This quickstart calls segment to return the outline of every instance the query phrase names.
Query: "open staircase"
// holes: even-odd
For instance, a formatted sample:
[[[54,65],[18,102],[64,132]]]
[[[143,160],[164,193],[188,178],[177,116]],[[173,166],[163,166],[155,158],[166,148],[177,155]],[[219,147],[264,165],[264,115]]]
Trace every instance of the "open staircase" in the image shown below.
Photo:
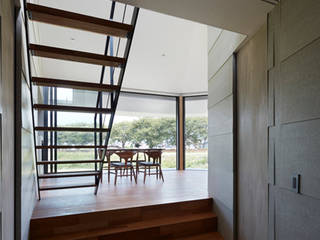
[[[103,161],[108,143],[121,88],[136,24],[139,10],[140,9],[134,7],[131,18],[131,24],[113,21],[116,3],[112,2],[110,13],[110,18],[107,20],[30,3],[24,2],[25,19],[26,37],[28,55],[28,72],[31,86],[49,87],[53,98],[50,103],[33,103],[34,99],[31,87],[32,114],[33,120],[36,163],[38,190],[38,195],[40,200],[40,191],[73,188],[94,187],[97,194],[101,176],[102,178]],[[98,54],[46,46],[30,43],[29,38],[29,21],[33,21],[86,31],[107,36],[106,41],[104,54]],[[56,79],[32,76],[31,67],[31,56],[99,65],[102,66],[100,79],[100,83],[85,82],[63,79]],[[54,118],[57,112],[72,112],[89,113],[94,114],[94,127],[61,127],[57,126],[56,121],[50,121],[50,126],[35,126],[35,111],[42,111]],[[95,107],[64,105],[57,104],[56,94],[57,88],[64,88],[93,91],[97,92],[97,101]],[[90,132],[94,133],[94,145],[57,145],[57,133],[62,132]],[[51,154],[58,149],[92,149],[96,152],[93,160],[57,160],[56,154]],[[70,184],[45,187],[41,185],[41,180],[51,178],[73,178],[88,177],[90,176],[94,178],[93,182],[89,183]],[[83,171],[79,170],[70,172],[61,172],[57,171],[57,165],[62,164],[87,164],[92,163],[93,169],[89,171]],[[118,40],[118,50],[121,39],[126,39],[126,43],[123,57],[119,57],[113,53],[113,42],[116,37]],[[45,134],[50,135],[50,142],[39,143],[37,134]],[[50,159],[38,159],[38,151],[51,151]],[[110,68],[109,83],[104,82],[105,77],[106,67]],[[109,115],[107,127],[104,127],[102,114]],[[114,78],[114,73],[116,68],[120,68],[118,78],[116,84]],[[126,12],[126,6],[125,6],[122,19],[124,20]],[[98,153],[103,149],[102,155]],[[107,99],[103,101],[103,96]]]

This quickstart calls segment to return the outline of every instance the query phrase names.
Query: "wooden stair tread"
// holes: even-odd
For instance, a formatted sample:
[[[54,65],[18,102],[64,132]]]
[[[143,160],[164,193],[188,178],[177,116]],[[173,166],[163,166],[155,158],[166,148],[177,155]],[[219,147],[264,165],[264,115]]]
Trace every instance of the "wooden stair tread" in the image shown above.
[[[133,30],[133,26],[131,25],[120,23],[99,18],[93,17],[71,12],[39,5],[27,3],[27,9],[29,13],[29,19],[40,22],[72,28],[108,35],[120,37],[128,37]]]
[[[48,78],[32,77],[32,80],[33,84],[38,86],[55,87],[68,88],[84,90],[92,91],[107,92],[119,91],[120,87],[116,85],[104,84],[92,83],[88,82],[84,82],[67,80],[54,79]]]
[[[40,187],[39,189],[40,191],[57,190],[62,189],[79,188],[96,187],[96,184],[92,183],[88,183],[90,184],[74,184],[64,185],[50,186]]]
[[[39,179],[50,178],[54,178],[71,177],[77,177],[94,176],[98,175],[101,173],[98,171],[86,171],[81,172],[73,172],[57,173],[43,174],[39,175]]]
[[[160,227],[178,224],[188,223],[189,222],[198,221],[217,218],[215,213],[209,212],[204,213],[198,213],[172,217],[158,218],[154,219],[123,224],[120,223],[116,226],[111,227],[108,229],[101,229],[75,233],[69,234],[57,235],[51,238],[45,238],[48,239],[57,239],[57,237],[62,240],[65,239],[71,239],[76,240],[85,239],[89,237],[99,237],[114,234],[134,231],[148,229],[156,227]]]
[[[46,146],[38,145],[37,144],[36,149],[67,149],[78,148],[76,149],[82,148],[86,149],[99,148],[107,148],[106,146],[102,146],[88,145],[52,145]]]
[[[124,58],[108,56],[103,55],[73,50],[59,48],[40,45],[34,44],[30,44],[29,47],[33,56],[43,57],[64,60],[80,62],[84,63],[101,65],[115,67],[121,67],[126,61]]]
[[[34,104],[33,106],[36,110],[51,111],[55,111],[74,112],[93,113],[102,113],[107,114],[111,113],[112,110],[109,108],[104,108],[86,107],[73,106],[63,105],[57,105],[39,104]]]
[[[41,127],[39,126],[34,128],[37,131],[61,131],[78,132],[109,132],[110,130],[111,129],[105,128],[95,128],[73,127]]]
[[[188,237],[176,238],[170,240],[223,240],[222,236],[217,232],[209,232],[211,233],[207,233],[191,236]]]
[[[103,161],[99,160],[67,160],[63,161],[59,160],[61,161],[39,161],[38,160],[37,165],[56,164],[74,164],[95,163],[100,163]]]

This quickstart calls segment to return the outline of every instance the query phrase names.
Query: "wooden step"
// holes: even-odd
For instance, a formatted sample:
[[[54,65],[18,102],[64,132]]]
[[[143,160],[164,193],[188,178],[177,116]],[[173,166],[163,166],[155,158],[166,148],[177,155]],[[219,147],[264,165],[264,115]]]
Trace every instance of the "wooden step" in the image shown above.
[[[55,145],[47,146],[40,145],[36,146],[36,149],[88,149],[101,148],[99,149],[103,148],[107,148],[107,147],[102,145],[97,146],[93,145]]]
[[[58,234],[55,236],[44,238],[48,240],[51,239],[70,240],[68,239],[81,240],[95,238],[107,240],[118,239],[168,239],[168,237],[177,237],[188,236],[192,234],[203,233],[210,231],[216,231],[216,215],[212,213],[197,213],[183,216],[162,218],[160,219],[156,218],[152,220],[134,222],[126,224],[119,222],[118,226],[115,226],[104,229],[98,229],[90,231],[80,231],[76,233],[68,234]]]
[[[74,239],[81,240],[95,238],[107,240],[120,239],[168,239],[168,237],[184,237],[193,234],[216,230],[216,215],[212,213],[198,213],[194,214],[189,214],[184,216],[170,217],[159,219],[155,217],[154,219],[145,221],[146,220],[124,224],[119,223],[118,226],[90,231],[85,231],[67,235],[67,234],[58,235],[60,240]],[[55,237],[50,237],[46,239],[58,239]]]
[[[32,77],[32,81],[34,85],[40,86],[51,87],[70,88],[75,89],[92,91],[107,92],[119,91],[120,87],[116,85],[102,84],[95,83],[83,82],[67,80],[63,80],[47,78]]]
[[[181,223],[181,219],[186,219],[188,215],[199,214],[208,214],[204,219],[204,215],[201,215],[201,221],[198,217],[197,226],[205,226],[205,224],[200,224],[204,220],[211,219],[212,216],[215,222],[215,216],[211,215],[213,200],[208,198],[209,199],[204,199],[153,205],[137,207],[95,212],[91,212],[80,214],[32,219],[30,225],[30,229],[31,239],[47,239],[50,237],[56,237],[56,239],[60,239],[59,233],[71,235],[76,234],[80,231],[87,232],[105,230],[114,232],[118,229],[128,228],[133,229],[137,226],[145,231],[149,229],[145,229],[148,224],[149,228],[151,223],[158,226],[171,222],[172,225],[172,218],[176,219],[176,223]],[[211,228],[213,232],[216,227],[214,222]],[[131,239],[126,237],[118,238],[119,239]],[[196,219],[193,215],[191,222]],[[73,240],[78,238],[69,238]],[[142,237],[141,239],[147,239]],[[149,239],[153,239],[151,236]]]
[[[76,184],[75,186],[75,184],[55,186],[50,186],[40,187],[39,190],[42,191],[59,190],[64,189],[81,188],[96,187],[96,184],[92,183],[88,183],[90,184]]]
[[[38,161],[37,164],[38,165],[56,164],[77,164],[94,163],[100,163],[103,161],[99,160],[61,160],[57,161],[51,160],[53,161]]]
[[[133,30],[133,26],[126,24],[120,23],[99,18],[93,17],[71,12],[66,11],[33,4],[27,2],[27,9],[29,14],[29,18],[32,20],[45,23],[56,25],[88,31],[96,33],[100,33],[106,35],[121,37],[128,37]]]
[[[88,128],[80,127],[82,128],[76,127],[38,127],[40,126],[33,128],[37,131],[61,131],[78,132],[108,132],[111,130],[107,128]]]
[[[41,174],[39,175],[39,179],[55,178],[59,178],[76,177],[81,177],[92,176],[96,176],[100,174],[100,172],[98,171],[83,171],[81,172],[73,172],[57,173]]]
[[[97,54],[91,53],[72,50],[52,47],[40,45],[32,44],[30,44],[29,47],[33,56],[43,57],[64,60],[93,64],[108,66],[115,67],[120,67],[124,64],[126,60],[123,58],[108,56]]]
[[[223,240],[223,237],[217,232],[211,232],[209,233],[199,234],[187,237],[179,238],[175,238],[170,240]]]
[[[112,110],[109,108],[104,108],[86,107],[73,106],[61,105],[56,105],[38,104],[34,104],[33,106],[35,110],[49,111],[53,111],[72,112],[91,113],[98,113],[107,114],[111,113]]]

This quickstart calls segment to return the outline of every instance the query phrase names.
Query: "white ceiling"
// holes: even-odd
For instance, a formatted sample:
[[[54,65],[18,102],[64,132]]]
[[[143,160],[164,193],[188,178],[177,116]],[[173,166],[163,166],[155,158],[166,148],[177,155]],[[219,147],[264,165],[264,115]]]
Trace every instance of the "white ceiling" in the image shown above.
[[[273,8],[273,5],[261,0],[182,0],[115,0],[117,1],[126,3],[147,9],[187,19],[205,24],[251,36],[255,32],[259,29],[266,20],[267,13]]]
[[[123,84],[124,90],[130,90],[171,94],[207,93],[207,26],[186,20],[153,12],[146,10],[141,10],[140,12]],[[47,24],[35,23],[34,26],[35,36],[32,41],[41,44],[51,46],[84,51],[103,54],[105,45],[105,36],[72,29],[64,28]],[[82,81],[97,82],[99,81],[101,70],[100,66],[42,58],[40,61],[39,74],[44,77]],[[66,10],[107,19],[110,11],[111,2],[104,0],[95,0],[94,3],[89,0],[57,0],[53,1],[49,0],[35,0],[36,3],[47,6]],[[117,21],[121,21],[123,9],[123,4],[118,3],[115,17]],[[130,9],[128,9],[128,14],[126,22],[130,19]],[[122,42],[121,49],[124,50],[124,42]]]
[[[190,93],[207,92],[207,26],[193,22],[145,10],[141,10],[138,21],[129,60],[124,83],[124,88],[135,89],[147,89],[155,92],[180,93]]]

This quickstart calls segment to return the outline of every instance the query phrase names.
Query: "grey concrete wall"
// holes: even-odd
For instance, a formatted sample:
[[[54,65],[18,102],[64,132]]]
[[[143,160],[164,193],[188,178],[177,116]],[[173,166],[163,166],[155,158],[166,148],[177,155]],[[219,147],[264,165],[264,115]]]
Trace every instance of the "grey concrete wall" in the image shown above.
[[[306,239],[311,240],[319,239],[320,233],[320,157],[319,153],[320,145],[320,49],[320,0],[282,0],[280,4],[270,13],[268,21],[268,66],[269,138],[269,187],[270,191],[269,202],[269,239],[294,240]],[[301,174],[301,194],[296,193],[292,186],[292,177],[297,174]]]
[[[238,134],[237,138],[238,146],[238,154],[237,159],[238,163],[237,180],[238,194],[237,198],[238,230],[238,240],[267,240],[268,222],[268,113],[267,90],[267,24],[265,24],[255,35],[252,39],[247,42],[239,51],[237,57],[237,105],[238,114],[237,118],[238,124]]]
[[[231,32],[218,30],[209,26],[208,31],[208,74],[209,78],[208,87],[208,118],[209,130],[208,137],[209,141],[208,156],[208,189],[209,193],[214,199],[214,210],[218,216],[218,230],[223,236],[225,240],[229,240],[233,239],[234,221],[234,204],[233,200],[234,194],[233,190],[234,174],[234,167],[233,163],[234,159],[233,144],[233,104],[234,94],[233,90],[234,62],[233,53],[246,36]]]
[[[7,240],[14,239],[14,158],[15,154],[14,149],[14,2],[10,0],[1,0],[0,3],[1,27],[1,65],[0,94],[0,109],[2,116],[2,151],[1,155],[2,163],[2,170],[1,174],[2,182],[2,190],[0,195],[2,206],[2,239]]]

